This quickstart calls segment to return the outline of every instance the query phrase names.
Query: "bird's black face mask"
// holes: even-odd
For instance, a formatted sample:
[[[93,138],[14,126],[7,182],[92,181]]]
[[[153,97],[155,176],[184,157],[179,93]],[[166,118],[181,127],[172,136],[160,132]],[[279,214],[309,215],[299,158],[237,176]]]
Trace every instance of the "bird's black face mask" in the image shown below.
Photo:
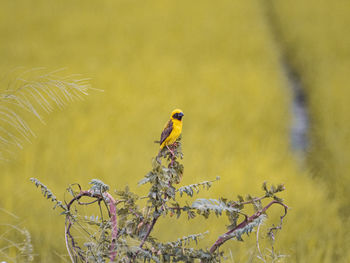
[[[176,113],[172,116],[173,118],[181,121],[181,120],[184,115],[181,111],[180,113]]]

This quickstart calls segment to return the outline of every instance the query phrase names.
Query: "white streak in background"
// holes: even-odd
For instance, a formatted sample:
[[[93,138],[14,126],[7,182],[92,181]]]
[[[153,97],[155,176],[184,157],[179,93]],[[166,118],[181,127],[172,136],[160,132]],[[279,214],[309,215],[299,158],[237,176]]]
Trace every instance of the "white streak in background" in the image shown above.
[[[309,120],[307,109],[306,100],[304,92],[300,81],[296,74],[292,72],[291,68],[290,68],[286,62],[283,62],[283,69],[288,81],[288,85],[291,90],[293,94],[292,111],[292,120],[290,133],[291,139],[291,143],[292,149],[298,152],[303,159],[305,157],[305,153],[309,144],[307,136],[308,136]]]
[[[281,69],[283,74],[286,78],[288,87],[291,91],[293,96],[291,107],[292,120],[290,128],[290,144],[292,149],[296,154],[300,161],[304,161],[307,149],[309,145],[308,137],[309,119],[307,108],[307,103],[304,89],[300,80],[300,76],[301,72],[298,72],[298,69],[293,67],[291,63],[287,48],[284,45],[282,39],[283,34],[278,20],[276,16],[276,11],[271,1],[261,5],[262,9],[265,14],[267,25],[269,26],[276,50],[279,53]]]

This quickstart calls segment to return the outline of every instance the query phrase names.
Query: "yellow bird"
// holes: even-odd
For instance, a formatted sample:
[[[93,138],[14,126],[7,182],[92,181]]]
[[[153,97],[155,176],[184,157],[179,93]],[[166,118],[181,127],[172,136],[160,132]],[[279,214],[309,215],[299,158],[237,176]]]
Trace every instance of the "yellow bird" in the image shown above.
[[[167,147],[170,152],[174,155],[174,154],[170,149],[168,146],[174,144],[177,139],[180,135],[182,131],[182,117],[184,116],[183,112],[179,109],[175,109],[171,114],[170,119],[165,126],[161,134],[161,138],[159,142],[160,144],[160,151],[165,147]]]

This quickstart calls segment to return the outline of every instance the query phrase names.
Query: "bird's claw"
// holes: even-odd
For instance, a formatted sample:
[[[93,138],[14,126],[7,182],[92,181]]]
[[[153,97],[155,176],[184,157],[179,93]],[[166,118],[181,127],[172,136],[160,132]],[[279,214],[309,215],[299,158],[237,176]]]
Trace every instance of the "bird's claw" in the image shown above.
[[[166,145],[167,148],[172,155],[174,158],[175,156],[174,152],[170,149],[168,145]]]

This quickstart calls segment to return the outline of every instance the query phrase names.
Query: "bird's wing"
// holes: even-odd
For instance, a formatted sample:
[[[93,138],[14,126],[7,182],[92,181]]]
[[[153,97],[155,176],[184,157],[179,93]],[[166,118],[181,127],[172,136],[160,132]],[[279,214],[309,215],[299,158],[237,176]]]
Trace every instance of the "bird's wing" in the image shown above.
[[[161,145],[170,134],[172,132],[173,128],[173,123],[171,119],[170,119],[163,130],[161,135],[160,144]]]

